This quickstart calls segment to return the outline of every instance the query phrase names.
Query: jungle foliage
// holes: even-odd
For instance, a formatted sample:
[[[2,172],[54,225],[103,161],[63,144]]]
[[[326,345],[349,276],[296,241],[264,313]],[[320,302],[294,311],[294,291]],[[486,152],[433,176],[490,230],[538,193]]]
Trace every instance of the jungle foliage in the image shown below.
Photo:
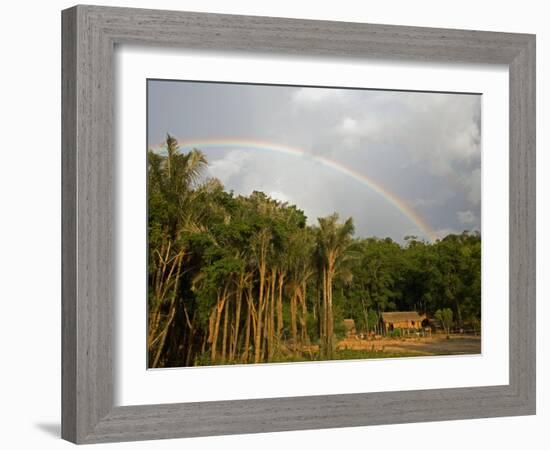
[[[432,318],[437,310],[451,310],[455,325],[479,324],[481,311],[481,239],[478,233],[451,235],[432,243],[409,236],[403,245],[388,238],[354,238],[353,218],[342,220],[336,214],[319,218],[315,226],[308,225],[306,215],[294,205],[280,202],[258,191],[248,196],[238,196],[226,191],[219,180],[206,178],[204,174],[208,162],[200,150],[181,153],[174,137],[167,136],[165,152],[148,152],[147,174],[148,182],[148,367],[168,367],[339,358],[335,353],[336,340],[344,333],[343,318],[353,318],[358,330],[365,332],[379,332],[380,312],[396,310],[423,312]],[[312,357],[311,346],[318,346],[319,351]]]

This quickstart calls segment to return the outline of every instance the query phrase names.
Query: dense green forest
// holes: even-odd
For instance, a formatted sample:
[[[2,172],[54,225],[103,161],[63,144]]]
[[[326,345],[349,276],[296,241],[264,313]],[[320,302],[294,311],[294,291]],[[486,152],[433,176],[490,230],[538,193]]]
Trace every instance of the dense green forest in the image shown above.
[[[319,346],[315,359],[336,359],[335,343],[344,333],[343,319],[352,318],[361,332],[379,332],[380,314],[385,311],[418,311],[432,317],[444,310],[451,310],[453,326],[479,325],[481,311],[481,239],[478,232],[450,235],[433,243],[407,236],[403,245],[388,238],[354,238],[353,218],[341,218],[336,214],[319,218],[315,226],[308,225],[305,214],[294,205],[279,202],[258,191],[248,196],[238,196],[226,191],[219,180],[205,178],[206,159],[201,150],[180,153],[176,139],[167,136],[165,152],[148,151],[148,367],[166,367],[301,360],[303,349],[312,345]]]

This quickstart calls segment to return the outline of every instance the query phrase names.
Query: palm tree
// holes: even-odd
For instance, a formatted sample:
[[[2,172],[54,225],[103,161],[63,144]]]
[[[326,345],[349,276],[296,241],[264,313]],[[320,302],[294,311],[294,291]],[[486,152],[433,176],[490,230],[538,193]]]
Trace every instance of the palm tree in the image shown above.
[[[348,252],[353,241],[352,236],[354,232],[354,227],[352,218],[348,218],[343,224],[338,223],[339,215],[335,213],[327,217],[318,219],[319,225],[317,236],[318,255],[322,274],[323,310],[322,322],[323,320],[324,340],[323,345],[326,358],[332,358],[334,343],[333,293],[332,291],[334,278],[339,267],[343,265],[349,258]]]
[[[204,154],[196,149],[184,154],[179,152],[177,140],[167,134],[166,145],[166,156],[152,151],[148,151],[148,173],[150,272],[149,315],[148,338],[148,348],[152,367],[158,366],[163,351],[167,336],[175,318],[178,304],[178,291],[180,278],[183,270],[183,263],[186,256],[186,246],[180,232],[196,226],[195,218],[198,211],[194,187],[207,164]]]

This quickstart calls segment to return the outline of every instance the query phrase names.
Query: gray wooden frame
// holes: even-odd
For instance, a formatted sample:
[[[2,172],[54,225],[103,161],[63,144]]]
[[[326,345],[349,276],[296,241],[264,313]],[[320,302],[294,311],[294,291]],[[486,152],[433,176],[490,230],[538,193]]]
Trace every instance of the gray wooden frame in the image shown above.
[[[85,443],[261,432],[535,414],[535,39],[533,35],[320,21],[87,6],[76,6],[62,12],[62,207],[62,438],[78,443]],[[247,400],[114,407],[112,358],[114,281],[113,242],[113,162],[115,149],[113,142],[113,51],[117,43],[135,43],[184,48],[362,58],[370,57],[430,61],[505,64],[509,67],[510,97],[510,165],[510,334],[510,376],[508,385],[497,386]]]

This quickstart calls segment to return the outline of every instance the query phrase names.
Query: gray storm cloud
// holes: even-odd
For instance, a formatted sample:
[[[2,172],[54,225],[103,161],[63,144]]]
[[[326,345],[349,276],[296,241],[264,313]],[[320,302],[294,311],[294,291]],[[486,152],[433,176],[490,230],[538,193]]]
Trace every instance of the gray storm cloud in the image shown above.
[[[412,210],[436,235],[467,230],[480,230],[481,172],[481,97],[477,95],[274,86],[227,84],[169,81],[148,81],[148,146],[158,146],[169,132],[180,140],[204,142],[204,146],[197,145],[207,156],[209,163],[208,175],[219,178],[229,190],[245,195],[258,189],[280,200],[295,204],[307,214],[310,223],[316,223],[316,218],[336,211],[343,217],[353,216],[357,235],[387,237],[400,241],[404,236],[414,234],[425,238],[425,231],[397,205],[388,200],[388,193]],[[344,170],[335,170],[334,166],[348,168],[359,176],[348,176]],[[376,189],[368,180],[384,188],[386,193]],[[217,140],[217,146],[207,146],[210,140]],[[300,151],[315,157],[300,157]],[[298,150],[285,152],[280,147]],[[224,148],[223,141],[231,144]]]

